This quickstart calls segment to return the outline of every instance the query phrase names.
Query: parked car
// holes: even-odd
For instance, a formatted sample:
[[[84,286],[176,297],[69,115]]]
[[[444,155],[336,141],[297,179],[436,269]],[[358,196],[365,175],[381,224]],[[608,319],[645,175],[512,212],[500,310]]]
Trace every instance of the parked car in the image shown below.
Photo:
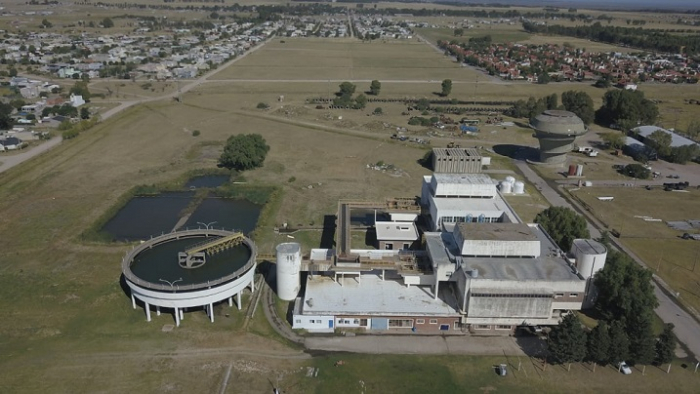
[[[506,376],[507,374],[507,365],[505,364],[500,364],[497,368],[497,373],[501,376]]]
[[[628,375],[632,373],[632,372],[631,368],[627,365],[625,361],[623,361],[619,363],[618,366],[619,371],[626,375]]]

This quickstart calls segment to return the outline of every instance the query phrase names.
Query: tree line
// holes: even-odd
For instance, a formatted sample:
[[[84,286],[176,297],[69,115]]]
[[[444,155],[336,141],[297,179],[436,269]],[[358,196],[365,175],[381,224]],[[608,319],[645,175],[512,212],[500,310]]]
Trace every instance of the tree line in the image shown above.
[[[522,23],[524,30],[530,33],[570,36],[608,43],[664,52],[677,53],[683,50],[689,55],[695,55],[700,53],[700,34],[674,34],[664,30],[611,26],[603,26],[598,22],[588,26],[540,25],[527,21]],[[688,33],[684,29],[682,33]]]

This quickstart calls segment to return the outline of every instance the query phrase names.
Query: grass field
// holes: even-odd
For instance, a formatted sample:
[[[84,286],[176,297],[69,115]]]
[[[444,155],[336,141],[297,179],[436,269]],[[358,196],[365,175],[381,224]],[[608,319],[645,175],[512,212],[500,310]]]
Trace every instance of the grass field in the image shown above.
[[[548,365],[545,370],[540,362],[523,357],[519,359],[512,357],[424,356],[392,356],[382,355],[368,356],[343,354],[314,358],[312,365],[319,369],[318,378],[305,378],[303,372],[285,381],[281,386],[283,392],[294,393],[364,392],[369,393],[396,392],[413,393],[490,393],[494,392],[503,393],[515,392],[524,393],[564,393],[568,392],[587,393],[612,392],[627,393],[668,391],[693,392],[700,381],[700,377],[693,374],[692,367],[687,365],[685,369],[678,364],[674,365],[670,375],[658,367],[647,367],[644,377],[636,366],[631,376],[621,375],[613,366],[597,367],[594,373],[592,365],[574,364],[569,372],[564,365]],[[497,375],[492,367],[502,363],[508,364],[508,374],[505,378]],[[342,359],[346,364],[336,367],[333,363]]]
[[[215,79],[254,79],[291,80],[362,79],[421,80],[450,78],[456,80],[465,79],[467,75],[475,73],[463,69],[445,57],[437,56],[434,50],[415,39],[408,41],[364,42],[354,39],[345,39],[329,40],[309,38],[305,39],[284,39],[270,41],[263,50],[255,52],[228,69],[216,74]]]
[[[584,188],[573,193],[590,207],[591,211],[611,229],[619,230],[622,235],[621,241],[628,246],[641,258],[646,262],[647,266],[659,275],[675,290],[681,293],[680,299],[686,304],[696,310],[700,310],[700,263],[700,242],[679,239],[683,232],[671,229],[665,222],[700,218],[700,193],[697,189],[686,193],[665,192],[659,188],[649,191],[639,188]],[[634,216],[647,216],[663,220],[661,222],[649,222]],[[612,196],[616,198],[612,201],[599,201],[598,196]]]
[[[435,44],[440,40],[447,41],[468,42],[469,38],[474,37],[482,37],[488,35],[492,37],[492,42],[496,43],[519,42],[529,39],[531,35],[523,30],[521,25],[496,25],[489,28],[484,27],[471,29],[464,29],[464,35],[455,37],[453,28],[418,28],[416,32],[431,42]]]

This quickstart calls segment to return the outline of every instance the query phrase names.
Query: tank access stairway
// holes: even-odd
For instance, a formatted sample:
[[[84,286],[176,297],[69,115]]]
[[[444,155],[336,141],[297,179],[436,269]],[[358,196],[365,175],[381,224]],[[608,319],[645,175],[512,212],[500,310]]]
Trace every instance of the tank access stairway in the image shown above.
[[[238,245],[243,242],[244,238],[243,233],[237,232],[230,235],[216,238],[212,240],[208,240],[194,245],[183,252],[178,252],[178,262],[181,267],[186,268],[196,268],[201,266],[206,263],[206,255],[212,255]]]

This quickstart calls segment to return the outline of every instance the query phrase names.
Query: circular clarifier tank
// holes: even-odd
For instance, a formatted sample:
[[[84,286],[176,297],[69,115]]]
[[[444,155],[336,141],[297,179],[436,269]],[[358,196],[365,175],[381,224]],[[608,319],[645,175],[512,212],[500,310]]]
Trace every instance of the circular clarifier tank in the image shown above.
[[[131,291],[132,303],[136,307],[136,300],[142,300],[150,322],[150,307],[154,305],[159,313],[161,307],[173,309],[179,326],[183,308],[205,307],[213,322],[213,304],[228,299],[232,304],[232,297],[236,296],[240,308],[241,291],[249,286],[253,290],[253,283],[256,261],[256,247],[252,240],[240,233],[223,230],[206,230],[198,229],[169,233],[149,240],[137,246],[126,254],[122,262],[122,272]]]

